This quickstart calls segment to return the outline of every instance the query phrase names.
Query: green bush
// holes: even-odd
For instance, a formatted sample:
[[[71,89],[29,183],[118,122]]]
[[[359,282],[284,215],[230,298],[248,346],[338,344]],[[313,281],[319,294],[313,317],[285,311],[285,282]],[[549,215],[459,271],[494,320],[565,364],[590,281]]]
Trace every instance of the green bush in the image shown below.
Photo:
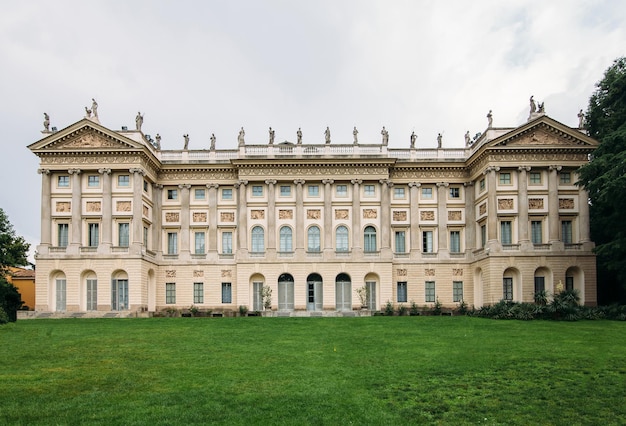
[[[394,306],[392,302],[391,301],[387,301],[384,311],[386,316],[393,316],[394,314]]]
[[[0,325],[5,324],[9,322],[9,318],[7,314],[1,306],[0,309]]]
[[[402,304],[400,304],[397,309],[397,312],[399,316],[405,316],[407,312],[407,308]]]

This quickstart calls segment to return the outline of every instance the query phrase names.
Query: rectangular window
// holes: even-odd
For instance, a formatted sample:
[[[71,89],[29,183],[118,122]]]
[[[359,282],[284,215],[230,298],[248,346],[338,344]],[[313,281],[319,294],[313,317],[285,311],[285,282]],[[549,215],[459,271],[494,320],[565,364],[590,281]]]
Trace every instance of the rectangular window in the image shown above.
[[[336,195],[339,197],[347,197],[347,185],[336,185]]]
[[[397,282],[397,302],[401,303],[402,302],[407,302],[408,298],[407,297],[407,283],[408,282],[405,281],[401,282]]]
[[[175,189],[168,189],[167,192],[167,199],[170,200],[177,200],[178,196],[178,191]]]
[[[425,302],[434,302],[436,301],[435,288],[435,282],[433,281],[426,281],[425,284]]]
[[[401,187],[398,187],[394,188],[394,199],[405,199],[405,188]]]
[[[500,234],[501,244],[505,245],[509,245],[512,244],[512,236],[511,221],[501,221],[500,226]]]
[[[126,187],[130,186],[130,184],[129,179],[130,179],[129,175],[119,175],[118,178],[118,187]]]
[[[149,190],[149,184],[148,182],[144,180],[143,183],[143,188],[144,192],[148,192]]]
[[[228,231],[226,231],[222,233],[222,254],[232,254],[233,252],[232,237],[232,232]]]
[[[433,231],[423,231],[422,236],[423,242],[422,251],[425,253],[432,253],[433,251]]]
[[[290,197],[291,195],[291,186],[287,185],[281,185],[280,188],[280,196],[283,197]]]
[[[395,252],[398,253],[406,253],[406,244],[405,231],[396,231],[395,234]]]
[[[99,187],[100,183],[100,176],[96,175],[89,175],[88,178],[88,187]]]
[[[204,254],[205,252],[205,232],[196,232],[194,233],[195,243],[195,254]]]
[[[561,232],[562,236],[561,238],[563,243],[567,244],[571,244],[573,242],[572,233],[572,221],[570,220],[565,220],[561,222]]]
[[[194,198],[197,200],[205,200],[206,194],[206,193],[205,189],[195,189],[194,194]]]
[[[61,247],[66,247],[68,246],[68,242],[69,224],[63,223],[59,224],[58,225],[58,246]]]
[[[484,224],[480,226],[481,238],[481,246],[483,249],[486,245],[487,239],[487,235],[486,224],[485,226]]]
[[[461,252],[460,241],[460,231],[450,231],[450,252],[453,253],[459,253]]]
[[[479,182],[479,191],[481,192],[485,190],[485,179],[481,179]]]
[[[177,235],[179,235],[175,232],[168,232],[167,235],[167,254],[172,255],[178,254]]]
[[[574,290],[574,277],[572,276],[566,276],[566,278],[565,289],[569,291]]]
[[[514,300],[513,299],[513,278],[511,277],[504,277],[503,280],[503,300],[510,301]]]
[[[364,196],[367,197],[373,197],[375,194],[375,186],[371,184],[368,184],[364,185]]]
[[[166,283],[166,304],[175,304],[176,302],[176,284],[174,283]]]
[[[89,223],[88,226],[88,246],[91,247],[97,247],[99,244],[99,224],[97,223]]]
[[[148,244],[149,228],[145,226],[143,228],[143,244],[146,249],[148,246]]]
[[[223,188],[221,192],[223,201],[224,200],[232,200],[233,198],[233,192],[231,188]]]
[[[65,175],[63,176],[58,176],[57,185],[60,188],[65,188],[70,186],[69,178],[70,177]]]
[[[308,195],[311,197],[315,197],[319,196],[319,186],[317,185],[308,185]]]
[[[499,173],[499,183],[502,185],[510,185],[511,183],[511,173],[507,172],[503,172]]]
[[[431,187],[424,187],[426,188],[422,188],[421,194],[423,199],[432,199],[433,197],[433,191]]]
[[[450,198],[452,199],[456,199],[460,198],[460,188],[458,187],[451,187],[449,190]]]
[[[222,303],[232,303],[232,287],[231,283],[224,282],[226,283],[222,283]]]
[[[89,311],[93,311],[97,310],[97,279],[86,279],[86,288],[87,292],[86,297],[86,309]]]
[[[539,172],[530,172],[529,178],[530,182],[530,184],[541,184],[541,173]]]
[[[545,291],[545,277],[537,276],[535,277],[534,278],[534,290],[535,294]]]
[[[463,299],[463,282],[461,281],[453,281],[453,302],[461,302]]]
[[[193,294],[194,300],[193,304],[203,304],[204,302],[204,287],[203,283],[199,282],[195,282],[194,285],[194,296]]]
[[[570,184],[571,182],[571,173],[569,172],[561,172],[559,175],[559,180],[560,184]]]
[[[542,244],[542,222],[540,221],[531,221],[531,240],[533,244]]]
[[[253,185],[251,191],[252,189],[252,196],[255,197],[262,197],[263,195],[263,187],[260,185]]]
[[[128,247],[129,245],[129,223],[119,223],[118,226],[118,246],[123,247]]]

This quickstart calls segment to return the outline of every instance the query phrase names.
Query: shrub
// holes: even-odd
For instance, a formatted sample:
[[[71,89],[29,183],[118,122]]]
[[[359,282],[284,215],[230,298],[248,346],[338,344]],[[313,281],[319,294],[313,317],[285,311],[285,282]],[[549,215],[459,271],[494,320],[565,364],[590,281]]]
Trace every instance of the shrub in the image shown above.
[[[246,316],[248,311],[248,310],[247,306],[243,305],[240,305],[239,308],[239,314],[242,316]]]
[[[463,300],[461,300],[458,305],[457,310],[458,314],[462,315],[466,315],[468,312],[468,308],[467,303]]]
[[[0,307],[0,325],[5,324],[9,322],[9,318],[8,316],[2,307]]]
[[[413,316],[417,316],[420,314],[419,309],[415,301],[411,301],[410,310],[410,315]]]
[[[391,301],[387,301],[384,311],[386,316],[393,316],[394,314],[394,306],[392,302]]]
[[[397,312],[399,316],[405,316],[407,312],[407,308],[402,304],[400,304],[397,309]]]
[[[441,315],[442,311],[442,304],[439,300],[437,295],[437,297],[432,309],[434,315]]]

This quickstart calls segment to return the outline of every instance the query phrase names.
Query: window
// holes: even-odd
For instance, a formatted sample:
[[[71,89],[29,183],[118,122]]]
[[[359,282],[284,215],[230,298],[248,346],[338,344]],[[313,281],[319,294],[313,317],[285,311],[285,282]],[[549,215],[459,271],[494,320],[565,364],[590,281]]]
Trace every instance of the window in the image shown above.
[[[455,199],[461,198],[460,197],[460,188],[458,187],[451,187],[449,190],[450,198]]]
[[[99,187],[100,183],[100,176],[96,175],[89,175],[88,178],[88,187]]]
[[[283,197],[290,197],[291,195],[291,186],[287,185],[281,185],[280,188],[280,196]]]
[[[252,188],[252,196],[255,197],[262,197],[263,195],[263,187],[260,185],[253,185]]]
[[[367,226],[364,231],[364,252],[376,252],[377,250],[376,233],[376,229],[372,226]]]
[[[511,221],[501,221],[500,226],[500,234],[501,244],[505,245],[509,245],[512,244],[512,238]]]
[[[422,198],[425,199],[432,199],[433,197],[433,191],[431,187],[423,187],[422,190]]]
[[[530,172],[530,184],[541,184],[541,173],[539,172]]]
[[[221,193],[222,195],[222,199],[225,200],[232,200],[233,198],[233,193],[232,188],[224,188]]]
[[[540,221],[531,221],[531,240],[533,244],[542,244],[542,222]]]
[[[68,246],[68,242],[69,224],[65,223],[60,223],[62,224],[58,224],[58,246],[61,247],[66,247]]]
[[[426,281],[425,284],[425,302],[435,302],[436,298],[435,293],[435,282],[433,281]]]
[[[143,243],[144,247],[148,248],[148,242],[149,228],[145,226],[143,228]]]
[[[70,177],[65,175],[63,176],[58,176],[57,185],[60,188],[69,187],[70,185],[69,178]]]
[[[481,246],[483,249],[486,245],[487,239],[487,234],[486,225],[484,224],[480,226],[481,240]]]
[[[281,226],[279,233],[279,252],[293,252],[292,243],[292,231],[290,227],[286,226]]]
[[[308,241],[307,244],[307,251],[312,252],[321,252],[320,233],[320,228],[316,226],[312,226],[308,229],[307,234]]]
[[[566,276],[565,289],[569,291],[574,290],[574,277],[572,276]]]
[[[232,303],[232,287],[231,283],[224,282],[226,283],[222,283],[222,303]]]
[[[570,244],[573,242],[572,233],[572,221],[570,220],[565,220],[561,222],[561,234],[562,234],[561,238],[564,244]]]
[[[255,226],[251,232],[252,236],[251,240],[252,244],[251,251],[258,253],[264,253],[264,232],[263,228],[259,226]]]
[[[193,293],[194,304],[200,304],[204,303],[204,288],[203,283],[199,282],[195,282],[194,285],[194,295]]]
[[[99,224],[97,223],[89,223],[88,226],[88,246],[91,247],[97,247],[99,244]]]
[[[148,182],[144,180],[143,183],[143,190],[146,192],[150,191],[149,190],[149,184]]]
[[[175,189],[168,189],[167,192],[167,199],[170,200],[177,200],[178,196],[178,191]]]
[[[111,310],[115,311],[119,311],[128,309],[129,307],[128,301],[129,287],[128,279],[113,279],[111,287]]]
[[[308,195],[312,197],[316,197],[319,196],[319,186],[317,185],[308,185]]]
[[[395,253],[406,253],[406,240],[405,231],[396,231],[395,234]]]
[[[460,241],[460,231],[450,231],[450,252],[453,253],[459,253],[461,252]]]
[[[425,253],[432,253],[433,251],[433,231],[423,231],[422,234],[422,251]]]
[[[233,252],[232,237],[232,232],[230,231],[224,231],[226,232],[222,232],[222,254],[232,254]]]
[[[348,242],[348,229],[344,226],[339,226],[336,230],[336,252],[347,252],[349,247]]]
[[[400,187],[396,187],[395,189],[394,187],[394,199],[405,199],[405,188]]]
[[[571,173],[569,172],[561,172],[559,175],[559,180],[560,184],[570,184],[571,182]]]
[[[118,178],[118,186],[121,187],[126,187],[130,186],[129,177],[129,175],[119,175]]]
[[[195,189],[194,194],[194,198],[197,200],[205,200],[206,194],[206,193],[205,189]]]
[[[347,197],[347,185],[337,185],[336,188],[336,195],[339,197]]]
[[[405,281],[401,282],[397,282],[397,302],[407,302],[407,283],[408,282]]]
[[[204,254],[205,252],[205,232],[196,232],[194,233],[195,241],[195,254]]]
[[[176,302],[176,284],[174,283],[166,283],[166,304],[175,304]]]
[[[461,302],[463,299],[463,282],[461,281],[453,281],[453,302]]]
[[[97,279],[86,279],[86,310],[91,311],[97,310]]]
[[[172,255],[176,255],[178,252],[177,236],[178,236],[177,232],[168,232],[167,235],[167,254]]]
[[[503,173],[499,173],[499,183],[502,185],[510,185],[511,183],[511,173],[507,172],[501,172]]]
[[[364,185],[364,196],[369,197],[373,197],[375,194],[375,186],[371,184],[368,184]]]
[[[511,277],[504,277],[503,280],[503,300],[510,301],[514,300],[513,299],[513,278]]]
[[[129,223],[119,223],[118,226],[118,246],[123,247],[128,247],[129,245]]]
[[[545,291],[545,277],[541,276],[535,276],[534,279],[534,291],[535,295]]]
[[[485,190],[485,180],[484,178],[479,181],[479,191],[481,192]]]

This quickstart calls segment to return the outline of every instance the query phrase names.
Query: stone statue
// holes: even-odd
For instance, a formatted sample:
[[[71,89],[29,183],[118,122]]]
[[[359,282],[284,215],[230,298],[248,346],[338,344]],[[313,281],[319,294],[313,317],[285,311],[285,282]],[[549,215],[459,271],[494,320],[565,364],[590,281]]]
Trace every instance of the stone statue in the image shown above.
[[[538,111],[536,112],[543,114],[545,114],[544,102],[543,102],[539,104],[538,105]]]
[[[243,146],[245,143],[245,132],[243,127],[242,126],[240,132],[239,130],[238,140],[238,144],[239,146]]]
[[[156,149],[159,150],[161,149],[161,138],[160,134],[157,133],[155,137],[156,141]]]
[[[92,110],[88,109],[88,107],[85,107],[86,118],[90,118],[92,113]]]
[[[184,134],[183,136],[184,140],[184,150],[188,150],[189,139],[189,135],[188,134]]]
[[[410,137],[410,148],[413,149],[415,148],[415,144],[416,142],[417,136],[414,131],[413,131]]]
[[[437,140],[438,145],[438,149],[441,149],[442,147],[442,134],[440,133],[438,133]]]
[[[269,128],[269,145],[273,145],[275,137],[275,132],[270,126]]]
[[[584,124],[585,115],[582,109],[581,109],[577,115],[578,117],[578,128],[583,130],[585,122]],[[45,126],[45,121],[44,124]],[[47,127],[46,128],[47,130]]]
[[[466,147],[470,145],[471,141],[470,143],[470,134],[469,130],[468,130],[465,135],[464,138],[465,136],[465,145]]]
[[[300,127],[297,132],[297,144],[302,144],[302,132]]]
[[[385,128],[385,126],[384,125],[381,131],[382,139],[382,144],[385,146],[389,145],[388,144],[389,136],[388,132]]]
[[[354,126],[353,131],[353,141],[354,145],[358,144],[358,131],[356,127],[357,126]]]
[[[331,140],[331,135],[328,125],[324,133],[325,137],[325,142],[326,144],[330,144]]]
[[[536,106],[533,95],[532,97],[531,95],[529,102],[530,102],[530,112],[531,114],[535,112],[536,112]]]
[[[215,150],[216,140],[216,138],[213,132],[210,138],[210,150],[213,151]]]
[[[92,106],[91,108],[94,118],[98,118],[98,114],[97,109],[98,111],[98,105],[95,99],[93,97],[92,100]]]
[[[139,111],[135,119],[136,125],[136,129],[137,131],[141,131],[141,129],[143,122],[143,117]]]
[[[49,115],[48,114],[44,112],[44,120],[43,124],[44,128],[45,131],[49,131],[50,121]],[[582,113],[582,110],[581,111]]]
[[[488,115],[487,113],[488,124],[488,128],[491,128],[493,123],[492,110],[489,110]]]

